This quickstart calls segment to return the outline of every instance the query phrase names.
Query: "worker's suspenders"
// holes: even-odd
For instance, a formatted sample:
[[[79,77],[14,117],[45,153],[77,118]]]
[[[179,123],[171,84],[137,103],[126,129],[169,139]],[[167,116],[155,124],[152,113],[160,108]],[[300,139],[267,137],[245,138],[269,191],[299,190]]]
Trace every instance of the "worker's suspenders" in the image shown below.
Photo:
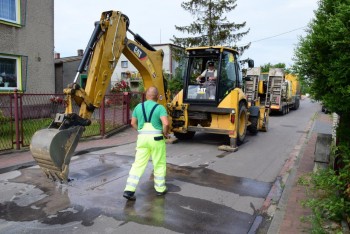
[[[159,104],[155,104],[152,109],[150,113],[150,114],[149,118],[147,118],[145,109],[144,104],[143,102],[142,104],[142,108],[143,114],[145,120],[144,127],[143,125],[142,129],[138,130],[139,134],[162,134],[162,130],[155,129],[151,122],[152,116],[154,111]],[[163,140],[163,136],[156,136],[155,135],[154,140],[159,141],[159,140]]]
[[[207,69],[205,77],[205,80],[208,81],[210,76],[214,76],[216,69],[215,69],[212,71],[210,71]]]
[[[155,104],[150,113],[149,119],[147,119],[146,113],[144,105],[144,103],[142,103],[142,109],[145,122],[150,123],[151,123],[151,119],[154,111],[159,104],[157,104],[159,103]]]

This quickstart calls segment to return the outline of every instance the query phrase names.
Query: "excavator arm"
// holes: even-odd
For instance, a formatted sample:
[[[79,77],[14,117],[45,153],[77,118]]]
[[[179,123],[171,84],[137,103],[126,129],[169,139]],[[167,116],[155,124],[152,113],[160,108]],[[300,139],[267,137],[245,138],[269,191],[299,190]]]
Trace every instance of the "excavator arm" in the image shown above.
[[[121,54],[124,54],[139,71],[141,75],[146,89],[151,86],[157,87],[160,95],[159,103],[165,106],[170,95],[166,87],[166,82],[163,76],[162,66],[163,64],[163,54],[162,50],[156,50],[141,37],[128,29],[129,25],[129,20],[127,16],[118,11],[108,11],[102,13],[100,21],[95,24],[95,28],[87,46],[73,83],[64,89],[66,108],[65,113],[57,113],[55,118],[47,129],[43,129],[38,131],[33,135],[30,147],[31,153],[34,158],[46,175],[54,180],[58,179],[62,181],[68,181],[69,167],[70,160],[85,129],[85,127],[91,124],[91,117],[95,109],[100,107],[103,100],[113,72]],[[88,67],[88,76],[85,88],[80,87],[76,82],[81,72],[85,71],[85,67]],[[73,104],[75,103],[80,107],[79,114],[73,112]],[[127,30],[134,36],[134,41],[127,38]]]

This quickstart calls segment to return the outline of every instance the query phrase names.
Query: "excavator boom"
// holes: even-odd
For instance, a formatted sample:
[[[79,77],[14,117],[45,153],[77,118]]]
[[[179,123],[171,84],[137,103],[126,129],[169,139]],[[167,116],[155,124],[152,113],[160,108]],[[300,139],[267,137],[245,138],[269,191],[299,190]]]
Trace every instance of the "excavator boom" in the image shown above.
[[[163,58],[163,52],[160,50],[156,50],[141,37],[128,29],[129,25],[129,21],[128,17],[118,11],[107,11],[102,13],[100,21],[95,24],[95,28],[87,46],[73,83],[69,85],[64,91],[66,108],[65,113],[57,113],[55,118],[47,129],[43,129],[36,132],[32,138],[30,148],[33,157],[46,175],[54,180],[67,181],[68,177],[70,160],[86,127],[91,124],[91,117],[95,109],[100,107],[110,82],[112,74],[119,59],[122,53],[130,60],[139,71],[143,79],[144,85],[146,89],[152,85],[158,88],[160,95],[159,103],[165,106],[170,94],[167,90],[162,70]],[[88,67],[88,76],[85,88],[80,87],[76,82],[81,72],[85,71],[85,67]],[[73,103],[75,103],[80,107],[79,114],[73,112]],[[126,35],[128,30],[134,37],[135,41],[129,40]]]

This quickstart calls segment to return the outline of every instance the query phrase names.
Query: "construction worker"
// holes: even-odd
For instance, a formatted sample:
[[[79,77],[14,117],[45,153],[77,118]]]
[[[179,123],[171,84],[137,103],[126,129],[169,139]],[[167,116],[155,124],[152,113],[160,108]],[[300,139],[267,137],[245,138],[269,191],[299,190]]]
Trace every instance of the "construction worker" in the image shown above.
[[[214,61],[211,60],[207,62],[207,69],[205,70],[196,78],[197,82],[203,85],[202,87],[206,89],[207,98],[212,100],[215,99],[216,88],[217,70],[216,70],[214,65]]]
[[[208,81],[215,81],[217,77],[217,70],[215,68],[214,63],[215,62],[210,60],[210,61],[207,62],[207,69],[202,72],[202,74],[201,74],[196,78],[197,82],[202,83],[204,83]]]
[[[132,127],[139,131],[137,142],[135,160],[129,172],[129,176],[122,196],[129,200],[136,200],[135,191],[141,177],[148,163],[148,162],[151,155],[154,169],[154,187],[158,196],[166,195],[167,189],[165,184],[166,168],[166,149],[165,138],[169,138],[168,132],[169,130],[169,124],[165,107],[157,103],[158,97],[158,89],[155,87],[151,87],[146,90],[146,101],[137,105],[133,112],[131,122]]]

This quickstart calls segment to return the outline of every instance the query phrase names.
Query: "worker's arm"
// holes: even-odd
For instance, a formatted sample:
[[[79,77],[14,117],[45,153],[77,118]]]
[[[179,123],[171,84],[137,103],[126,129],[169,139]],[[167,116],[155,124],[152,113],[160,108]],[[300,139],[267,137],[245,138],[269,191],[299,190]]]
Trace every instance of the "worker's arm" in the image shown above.
[[[201,78],[205,77],[201,75],[203,74],[201,74],[196,78],[198,82]]]
[[[163,135],[165,138],[169,138],[169,124],[168,117],[166,116],[161,116],[160,118],[162,123],[163,129]]]
[[[138,130],[138,122],[137,118],[133,117],[131,119],[131,126],[136,130]]]
[[[197,82],[201,82],[201,83],[205,81],[202,81],[202,78],[205,78],[206,72],[206,70],[205,70],[201,73],[203,74],[201,74],[196,78]]]

